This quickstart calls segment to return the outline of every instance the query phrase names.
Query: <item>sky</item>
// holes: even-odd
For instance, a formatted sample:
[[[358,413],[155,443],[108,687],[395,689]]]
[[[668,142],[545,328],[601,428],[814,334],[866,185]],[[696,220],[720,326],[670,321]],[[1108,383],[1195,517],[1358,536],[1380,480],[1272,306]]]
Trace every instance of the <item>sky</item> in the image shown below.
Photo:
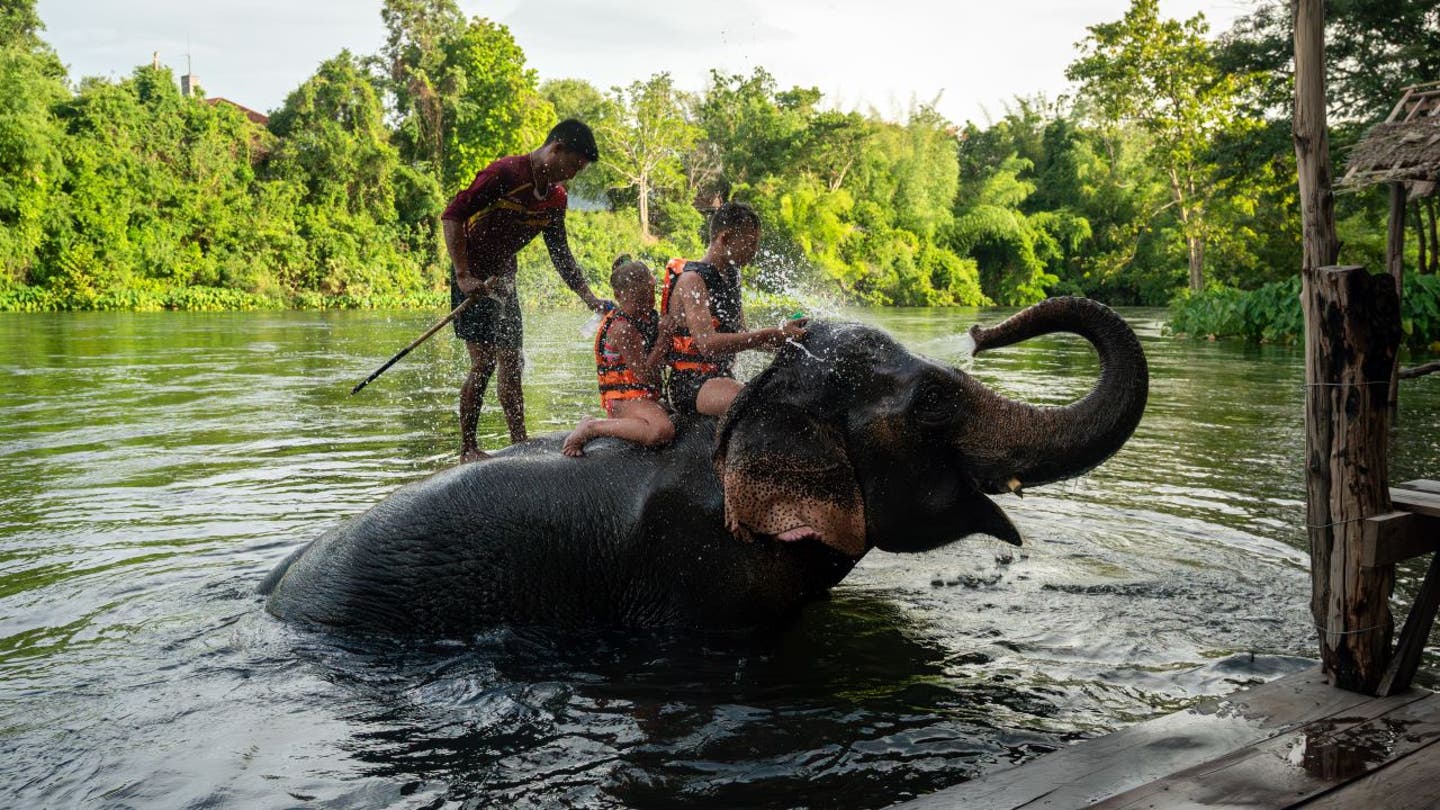
[[[1017,96],[1055,98],[1071,90],[1063,75],[1089,25],[1119,20],[1130,0],[709,0],[459,0],[465,14],[487,17],[507,25],[541,79],[582,78],[603,89],[668,71],[682,89],[701,91],[712,68],[747,75],[757,66],[767,69],[782,87],[819,87],[828,106],[844,110],[875,111],[895,121],[916,103],[931,103],[951,121],[985,123],[1000,117]],[[272,111],[326,59],[347,48],[358,54],[375,54],[385,38],[377,0],[129,0],[37,0],[46,38],[69,67],[72,79],[92,75],[120,78],[157,55],[179,75],[186,72],[187,56],[207,95],[222,96],[260,111]],[[1161,15],[1182,20],[1202,12],[1216,35],[1251,8],[1251,0],[1160,0]]]

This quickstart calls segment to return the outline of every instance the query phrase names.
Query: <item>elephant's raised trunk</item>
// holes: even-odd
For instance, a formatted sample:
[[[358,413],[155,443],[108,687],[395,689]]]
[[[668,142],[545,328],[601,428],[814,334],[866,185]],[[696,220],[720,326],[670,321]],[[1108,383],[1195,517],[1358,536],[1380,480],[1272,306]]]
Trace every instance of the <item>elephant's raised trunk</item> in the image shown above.
[[[1073,477],[1094,468],[1119,449],[1138,425],[1148,397],[1148,365],[1137,337],[1119,315],[1106,306],[1085,298],[1063,297],[1044,300],[993,327],[972,327],[976,354],[1053,332],[1075,332],[1090,341],[1097,348],[1101,369],[1098,383],[1083,399],[1063,407],[1036,407],[1001,396],[967,376],[962,394],[974,419],[966,419],[955,443],[973,464],[972,469],[981,491],[999,493]]]

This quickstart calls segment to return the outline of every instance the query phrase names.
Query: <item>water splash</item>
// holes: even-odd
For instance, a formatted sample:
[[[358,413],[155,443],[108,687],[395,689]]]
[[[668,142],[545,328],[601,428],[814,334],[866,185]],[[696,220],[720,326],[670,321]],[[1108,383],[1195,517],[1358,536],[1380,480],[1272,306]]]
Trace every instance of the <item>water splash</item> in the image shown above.
[[[828,319],[844,317],[843,311],[847,303],[845,297],[834,281],[826,278],[824,272],[804,259],[769,249],[763,249],[758,253],[749,275],[752,287],[762,291],[750,297],[760,307],[802,311],[807,317]]]

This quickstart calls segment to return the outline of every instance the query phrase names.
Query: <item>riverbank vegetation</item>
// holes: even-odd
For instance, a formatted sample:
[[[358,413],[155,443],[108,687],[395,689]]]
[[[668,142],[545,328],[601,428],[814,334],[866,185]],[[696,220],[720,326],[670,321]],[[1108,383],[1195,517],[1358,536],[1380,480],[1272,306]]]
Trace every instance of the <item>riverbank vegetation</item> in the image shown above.
[[[596,129],[603,160],[572,184],[571,243],[597,289],[614,254],[636,252],[656,262],[701,251],[702,209],[729,198],[752,203],[766,222],[765,254],[751,284],[767,295],[819,289],[848,302],[900,306],[1023,305],[1056,294],[1085,294],[1116,305],[1174,305],[1177,331],[1284,341],[1295,336],[1293,283],[1301,250],[1289,118],[1289,13],[1281,0],[1261,0],[1227,32],[1213,38],[1203,18],[1166,20],[1154,0],[1134,0],[1123,18],[1089,27],[1067,72],[1075,95],[1059,99],[1017,98],[986,123],[947,121],[929,104],[916,104],[896,121],[872,111],[837,111],[814,88],[784,87],[763,68],[745,76],[715,72],[699,92],[685,92],[664,72],[615,88],[599,88],[580,78],[539,77],[504,25],[463,15],[454,0],[382,0],[380,11],[389,36],[377,54],[340,53],[327,60],[260,124],[233,105],[182,95],[169,67],[143,64],[122,80],[71,77],[47,43],[31,0],[20,0],[0,15],[0,310],[440,306],[447,298],[437,216],[447,198],[493,158],[533,148],[557,119],[578,116]],[[1388,113],[1402,85],[1440,77],[1440,14],[1428,3],[1358,2],[1335,8],[1330,23],[1332,143],[1340,166],[1347,146]],[[1440,262],[1434,198],[1411,202],[1409,321],[1416,342],[1440,338],[1440,286],[1430,282]],[[1345,262],[1381,267],[1385,201],[1373,191],[1338,198]],[[572,302],[536,245],[520,257],[529,301]]]

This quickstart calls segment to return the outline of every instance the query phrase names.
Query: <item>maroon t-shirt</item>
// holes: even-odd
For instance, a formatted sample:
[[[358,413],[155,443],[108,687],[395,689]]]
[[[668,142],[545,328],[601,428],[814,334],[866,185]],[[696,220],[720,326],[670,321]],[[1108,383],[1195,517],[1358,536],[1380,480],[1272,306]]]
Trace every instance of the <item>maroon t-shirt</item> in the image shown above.
[[[537,196],[529,154],[498,159],[478,173],[470,186],[456,195],[442,214],[442,219],[464,223],[470,274],[480,280],[516,272],[515,254],[541,232],[554,229],[563,235],[567,193],[562,185],[554,184],[539,192],[547,196]]]

